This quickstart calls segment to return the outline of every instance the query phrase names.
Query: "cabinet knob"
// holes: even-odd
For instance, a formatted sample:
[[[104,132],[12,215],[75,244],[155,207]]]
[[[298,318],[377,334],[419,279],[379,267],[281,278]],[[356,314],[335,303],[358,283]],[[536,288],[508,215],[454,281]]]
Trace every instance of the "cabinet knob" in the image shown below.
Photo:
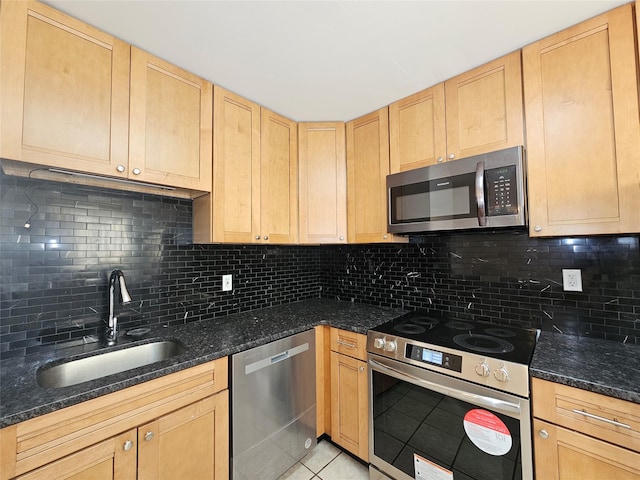
[[[270,238],[268,236],[264,236],[264,240],[268,240]]]
[[[341,235],[339,238],[340,241],[343,241],[344,239],[343,235],[342,237]]]
[[[362,372],[366,369],[365,368],[364,366],[360,366],[359,369],[360,372]]]
[[[451,153],[448,156],[449,160],[451,160],[455,159],[455,154]]]
[[[125,171],[125,167],[122,165],[117,165],[116,170],[121,173]]]
[[[129,451],[133,447],[133,443],[131,440],[127,440],[123,445],[123,450],[125,451]]]
[[[138,168],[134,168],[132,171],[132,172],[134,175],[138,175],[141,174],[141,170]]]
[[[538,435],[543,439],[548,439],[549,437],[549,436],[548,432],[544,429],[540,429],[538,432]]]
[[[145,441],[149,441],[153,439],[154,437],[154,433],[150,431],[149,431],[145,433],[144,439]]]
[[[540,225],[535,225],[534,227],[534,231],[539,232],[543,231],[542,230],[542,226]]]
[[[442,157],[438,157],[437,160],[438,163],[442,163],[444,160],[444,158]]]
[[[383,239],[388,239],[388,235],[386,234],[384,234],[383,237]]]
[[[258,240],[260,240],[261,236],[260,235],[256,235],[255,239]]]

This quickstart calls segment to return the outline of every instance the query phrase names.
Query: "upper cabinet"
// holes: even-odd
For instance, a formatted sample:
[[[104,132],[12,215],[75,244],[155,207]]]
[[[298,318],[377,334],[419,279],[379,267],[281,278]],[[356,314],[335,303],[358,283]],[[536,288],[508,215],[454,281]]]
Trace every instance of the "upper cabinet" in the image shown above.
[[[0,157],[37,164],[121,177],[127,177],[127,170],[119,171],[117,165],[128,165],[128,151],[130,45],[38,2],[20,1],[3,1],[1,20],[0,98],[2,105],[0,121]]]
[[[27,1],[8,1],[2,3],[1,83],[0,98],[3,104],[0,131],[0,157],[35,164],[113,177],[125,178],[187,189],[209,191],[211,187],[211,117],[212,87],[210,83],[149,55],[115,38],[40,3]]]
[[[345,142],[345,124],[341,122],[322,122],[318,123],[299,123],[299,181],[300,243],[347,243],[347,193]]]
[[[347,185],[348,239],[349,243],[373,243],[399,241],[407,242],[407,237],[397,237],[387,232],[386,177],[389,173],[389,147],[388,108],[386,107],[377,111],[346,123]]]
[[[131,48],[129,159],[129,178],[153,183],[204,191],[211,191],[212,139],[212,84],[173,65],[136,48]]]
[[[213,193],[194,200],[194,241],[199,242],[260,243],[297,243],[298,222],[297,211],[297,124],[225,89],[216,86],[214,90],[213,181]]]
[[[528,180],[530,235],[536,236],[614,234],[640,231],[640,190],[637,185],[640,174],[640,132],[634,22],[632,14],[632,4],[628,4],[527,46],[523,51],[524,94],[527,124]]]
[[[392,104],[389,108],[390,138],[390,171],[394,173],[523,144],[524,128],[522,97],[522,79],[520,51],[516,51],[479,67]]]

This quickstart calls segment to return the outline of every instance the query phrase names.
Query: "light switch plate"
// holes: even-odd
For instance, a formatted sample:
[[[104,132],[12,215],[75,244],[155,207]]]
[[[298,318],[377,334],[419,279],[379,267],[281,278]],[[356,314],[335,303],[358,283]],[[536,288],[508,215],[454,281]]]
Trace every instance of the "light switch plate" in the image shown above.
[[[582,292],[582,288],[581,269],[562,269],[563,277],[563,287],[564,291],[573,291]]]
[[[231,274],[227,274],[222,276],[222,291],[231,291],[232,289],[232,276]]]

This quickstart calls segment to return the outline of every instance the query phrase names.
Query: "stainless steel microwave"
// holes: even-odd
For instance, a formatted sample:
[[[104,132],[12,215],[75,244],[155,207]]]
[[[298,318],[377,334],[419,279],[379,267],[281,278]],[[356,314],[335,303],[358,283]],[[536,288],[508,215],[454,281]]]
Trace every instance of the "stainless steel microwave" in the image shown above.
[[[387,175],[388,231],[392,233],[415,233],[464,229],[492,228],[527,225],[524,148],[520,146],[484,154],[398,173]]]

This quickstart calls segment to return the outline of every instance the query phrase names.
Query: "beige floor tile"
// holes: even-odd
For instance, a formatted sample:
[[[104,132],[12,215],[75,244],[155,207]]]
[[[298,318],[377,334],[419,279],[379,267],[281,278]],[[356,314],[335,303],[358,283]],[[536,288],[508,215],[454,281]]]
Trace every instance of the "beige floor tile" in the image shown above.
[[[300,463],[297,463],[281,476],[278,480],[311,480],[314,476],[314,472],[313,472]]]
[[[319,472],[337,456],[342,452],[342,451],[329,442],[325,441],[321,441],[316,446],[311,453],[304,457],[300,462],[315,473]]]
[[[323,480],[369,480],[368,468],[344,453],[342,453],[328,464],[323,470],[318,473],[318,477]]]

